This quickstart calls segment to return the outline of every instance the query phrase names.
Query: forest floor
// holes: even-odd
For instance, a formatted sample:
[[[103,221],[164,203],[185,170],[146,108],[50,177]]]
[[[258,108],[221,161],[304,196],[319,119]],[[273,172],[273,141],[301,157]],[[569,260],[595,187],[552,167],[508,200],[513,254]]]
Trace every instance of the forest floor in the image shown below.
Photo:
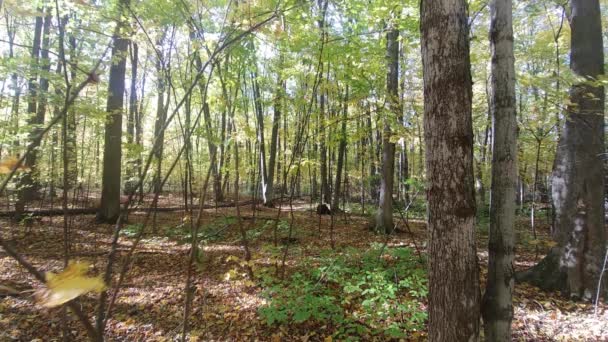
[[[259,208],[255,212],[250,205],[240,208],[252,253],[256,282],[248,281],[243,266],[243,250],[233,207],[205,211],[203,217],[205,245],[192,279],[195,289],[190,324],[190,341],[326,341],[339,340],[334,326],[326,322],[270,325],[260,317],[260,308],[268,304],[268,299],[261,279],[273,274],[283,249],[274,249],[273,220],[277,218],[277,209]],[[185,212],[164,212],[158,214],[158,234],[146,234],[135,254],[106,331],[109,341],[172,341],[180,337],[183,314],[185,276],[190,246],[184,222]],[[525,284],[517,284],[515,290],[514,340],[529,341],[608,341],[608,306],[601,304],[595,316],[593,306],[587,303],[569,301],[558,293],[546,293]],[[43,286],[0,249],[0,285],[21,291],[18,295],[0,295],[0,341],[57,341],[62,339],[61,308],[47,309],[37,304],[34,292]],[[61,271],[63,264],[63,219],[57,216],[34,221],[31,227],[14,226],[7,219],[0,220],[2,238],[11,240],[17,250],[41,271]],[[341,254],[349,248],[368,249],[373,245],[385,245],[386,249],[409,246],[424,253],[426,234],[424,221],[409,220],[408,229],[399,221],[403,231],[391,236],[388,240],[369,231],[367,217],[341,214],[335,216],[333,233],[336,253]],[[281,234],[276,239],[280,248],[291,242],[285,265],[288,276],[331,249],[330,218],[322,216],[322,227],[319,233],[318,216],[308,210],[307,203],[301,202],[293,214],[294,221],[292,239],[287,238],[285,224],[281,225]],[[70,224],[71,258],[92,263],[91,274],[102,274],[111,239],[112,226],[95,223],[92,215],[76,216]],[[539,239],[532,239],[527,218],[520,218],[516,224],[518,238],[516,269],[521,270],[534,264],[549,249],[547,225],[539,226]],[[132,213],[119,241],[120,260],[124,261],[138,228],[133,224],[144,221],[146,213]],[[478,246],[483,285],[487,268],[487,229],[480,225]],[[67,333],[74,340],[85,340],[85,332],[75,319],[69,318]],[[92,294],[79,299],[84,312],[92,316],[96,302]],[[423,330],[408,333],[401,340],[427,340]],[[359,335],[362,340],[382,340],[387,339],[370,330]],[[280,222],[290,222],[291,213],[283,211]],[[424,311],[425,303],[423,299],[415,304]],[[114,271],[119,272],[120,261]]]

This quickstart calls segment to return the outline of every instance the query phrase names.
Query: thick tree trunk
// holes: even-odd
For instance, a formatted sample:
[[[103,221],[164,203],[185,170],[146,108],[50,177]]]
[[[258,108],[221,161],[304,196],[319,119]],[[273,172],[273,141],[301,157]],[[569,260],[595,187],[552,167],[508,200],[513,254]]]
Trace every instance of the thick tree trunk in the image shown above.
[[[113,38],[112,57],[113,62],[110,68],[107,108],[108,119],[105,126],[105,139],[103,163],[102,190],[100,207],[97,216],[98,220],[104,222],[115,222],[120,213],[121,164],[122,153],[121,148],[122,129],[123,99],[125,88],[126,56],[129,40],[121,36],[122,30],[116,30],[118,31]],[[125,27],[125,22],[118,22],[121,28]]]
[[[597,87],[584,83],[580,83],[573,86],[570,91],[570,104],[556,155],[557,160],[552,182],[552,194],[556,212],[556,221],[554,235],[557,245],[544,260],[534,267],[518,276],[521,280],[530,282],[547,290],[562,290],[572,297],[590,300],[594,297],[597,290],[598,280],[606,247],[606,235],[604,225],[604,174],[602,156],[605,152],[604,147],[604,109],[605,95],[603,87]],[[571,0],[571,70],[578,76],[592,80],[604,74],[604,62],[600,8],[598,0]]]
[[[512,0],[493,0],[490,5],[491,13],[490,41],[492,49],[492,100],[493,130],[491,199],[490,208],[490,228],[488,248],[489,254],[488,275],[486,289],[483,299],[483,312],[485,337],[487,341],[511,341],[511,322],[513,318],[512,296],[514,284],[514,272],[513,268],[514,246],[515,190],[517,179],[517,130],[512,18]]]
[[[391,141],[392,131],[390,125],[392,118],[392,114],[384,118],[384,123],[382,141],[382,168],[380,190],[379,206],[376,218],[375,231],[389,234],[394,230],[393,213],[393,189],[394,175],[395,153],[395,143]],[[392,113],[398,117],[401,113],[399,103],[399,30],[393,27],[387,34],[387,52],[386,52],[388,68],[387,77],[387,102]]]
[[[472,88],[469,53],[469,33],[466,0],[423,0],[421,6],[421,30],[424,88],[424,124],[426,151],[429,245],[429,341],[477,341],[479,334],[480,297],[478,266],[475,243],[475,196],[473,166],[473,140],[471,110]]]

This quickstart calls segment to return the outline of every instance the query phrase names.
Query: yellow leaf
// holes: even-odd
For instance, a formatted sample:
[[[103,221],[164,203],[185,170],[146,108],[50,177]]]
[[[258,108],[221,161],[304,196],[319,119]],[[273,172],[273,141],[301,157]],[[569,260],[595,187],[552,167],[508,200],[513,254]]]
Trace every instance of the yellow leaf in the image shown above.
[[[17,165],[19,161],[18,157],[13,156],[9,156],[0,162],[0,174],[9,174]],[[22,165],[17,169],[25,171],[30,170]]]
[[[332,336],[330,335],[324,338],[324,342],[332,342],[333,340]]]
[[[226,258],[226,262],[230,262],[233,261],[237,262],[240,261],[240,258],[234,255],[231,255]]]
[[[90,264],[80,262],[76,262],[68,265],[66,269],[59,274],[47,273],[46,278],[47,278],[46,289],[40,298],[42,305],[46,307],[53,307],[58,306],[89,292],[100,292],[105,289],[105,285],[101,277],[91,277],[85,276]]]

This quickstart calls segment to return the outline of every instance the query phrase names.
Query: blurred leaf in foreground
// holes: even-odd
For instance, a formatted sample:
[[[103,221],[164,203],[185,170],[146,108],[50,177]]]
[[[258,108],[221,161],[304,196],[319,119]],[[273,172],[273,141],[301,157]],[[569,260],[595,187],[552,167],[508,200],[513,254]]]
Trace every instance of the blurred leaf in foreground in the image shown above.
[[[105,285],[101,277],[91,277],[85,276],[89,267],[89,263],[78,262],[70,263],[66,269],[60,273],[56,274],[48,272],[46,276],[47,281],[45,290],[40,294],[39,299],[42,306],[49,307],[53,307],[58,306],[89,292],[100,292],[105,289]]]

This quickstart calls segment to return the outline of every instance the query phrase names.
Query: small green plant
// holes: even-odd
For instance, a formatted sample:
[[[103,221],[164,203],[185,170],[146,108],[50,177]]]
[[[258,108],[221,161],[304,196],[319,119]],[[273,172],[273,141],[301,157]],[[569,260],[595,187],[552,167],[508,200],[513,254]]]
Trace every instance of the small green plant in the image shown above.
[[[136,237],[140,232],[144,225],[140,224],[129,224],[131,225],[126,225],[121,229],[120,233],[125,236],[128,237]]]
[[[224,240],[228,227],[236,223],[236,218],[232,217],[222,217],[203,225],[199,229],[197,235],[197,241],[204,243]],[[182,244],[191,243],[192,239],[192,234],[189,221],[176,226],[174,226],[166,230],[166,235],[170,238]]]
[[[254,228],[247,231],[247,236],[248,240],[252,241],[261,238],[265,234],[272,234],[270,230],[274,229],[275,223],[277,226],[277,232],[278,236],[283,237],[287,237],[289,230],[289,222],[286,220],[281,220],[277,223],[273,220],[265,220],[262,225],[258,225]]]
[[[302,271],[294,273],[288,281],[282,282],[266,278],[267,286],[265,293],[268,303],[259,310],[260,317],[269,325],[316,323],[335,327],[334,335],[338,338],[345,339],[364,336],[383,338],[401,338],[405,333],[423,329],[427,316],[420,303],[424,301],[428,293],[426,273],[419,261],[408,248],[389,249],[381,255],[383,249],[378,245],[364,251],[351,248],[338,255],[324,251],[319,259],[305,258]]]

